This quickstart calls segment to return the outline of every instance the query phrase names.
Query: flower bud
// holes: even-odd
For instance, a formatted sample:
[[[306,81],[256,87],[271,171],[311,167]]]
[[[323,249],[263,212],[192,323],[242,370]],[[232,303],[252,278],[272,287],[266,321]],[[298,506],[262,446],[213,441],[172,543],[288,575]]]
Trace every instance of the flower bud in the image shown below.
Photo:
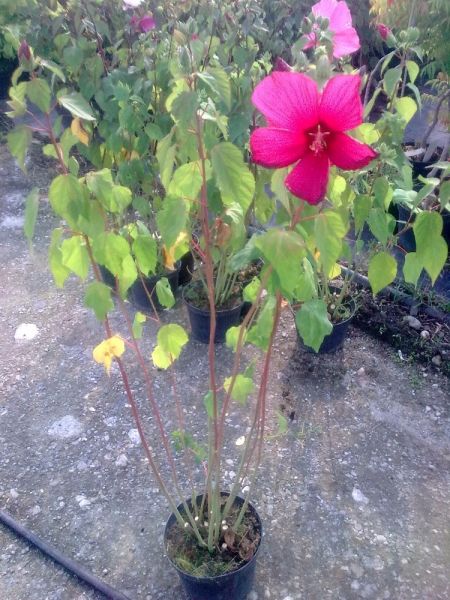
[[[386,41],[388,37],[391,32],[391,29],[387,26],[381,23],[376,25],[377,30],[383,40]]]
[[[19,61],[30,61],[31,59],[31,52],[30,48],[28,44],[25,40],[23,40],[20,45],[18,51],[18,57]]]

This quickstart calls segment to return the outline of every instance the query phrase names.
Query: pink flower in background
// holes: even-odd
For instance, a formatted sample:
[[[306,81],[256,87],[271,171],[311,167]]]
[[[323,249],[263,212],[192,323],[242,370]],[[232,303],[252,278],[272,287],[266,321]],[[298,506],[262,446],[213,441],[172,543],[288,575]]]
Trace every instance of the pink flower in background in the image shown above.
[[[388,36],[391,32],[391,29],[387,26],[381,23],[376,25],[377,30],[383,40],[386,40]]]
[[[358,35],[356,31],[352,26],[352,20],[350,11],[345,1],[341,0],[321,0],[312,7],[312,11],[315,16],[329,19],[329,28],[333,35],[333,58],[339,58],[357,51],[360,47],[360,43]],[[316,33],[314,31],[308,36],[309,40],[305,46],[305,49],[313,47],[317,41]]]
[[[266,118],[268,126],[254,130],[249,141],[253,162],[269,168],[282,168],[295,165],[285,180],[286,187],[296,196],[311,204],[316,204],[323,200],[327,188],[330,164],[345,170],[359,169],[369,164],[378,154],[370,147],[343,133],[356,127],[362,123],[363,109],[359,93],[361,81],[358,75],[338,75],[329,80],[321,94],[318,89],[317,83],[306,75],[295,72],[273,72],[256,86],[252,98],[253,104]]]
[[[154,19],[151,15],[145,15],[139,20],[138,25],[141,32],[146,33],[156,27],[156,23]]]

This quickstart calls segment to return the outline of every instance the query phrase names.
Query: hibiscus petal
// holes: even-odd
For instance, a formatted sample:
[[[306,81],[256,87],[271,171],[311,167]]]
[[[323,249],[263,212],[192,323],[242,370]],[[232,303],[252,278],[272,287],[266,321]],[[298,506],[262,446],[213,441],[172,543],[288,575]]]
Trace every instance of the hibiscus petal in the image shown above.
[[[331,21],[331,18],[338,4],[341,4],[336,0],[321,0],[312,6],[312,10],[313,14],[317,17],[317,16],[321,16],[327,18]]]
[[[275,167],[279,168],[288,166],[299,160],[304,154],[307,148],[308,141],[305,135],[300,131],[296,132],[284,129],[270,128],[259,128],[252,132],[250,139],[250,149],[253,162],[271,168]]]
[[[344,1],[340,1],[335,3],[335,7],[330,17],[330,29],[335,32],[339,32],[352,27],[352,18],[350,10],[346,2]]]
[[[329,80],[323,91],[319,112],[320,123],[330,130],[340,132],[354,128],[362,123],[363,112],[363,108],[360,96],[360,87],[361,81],[359,75],[338,75]]]
[[[360,41],[358,35],[356,31],[352,26],[344,31],[334,33],[333,38],[333,57],[338,58],[351,54],[356,51],[360,48]]]
[[[327,189],[329,168],[329,160],[326,153],[321,153],[317,155],[309,151],[300,162],[289,174],[285,180],[285,185],[291,193],[309,203],[314,205],[319,203],[324,197]]]
[[[269,76],[263,79],[256,87],[252,96],[252,101],[255,106],[266,118],[271,126],[286,129],[305,131],[317,123],[319,95],[316,82],[304,74],[293,72],[274,72]]]
[[[366,145],[343,133],[332,133],[327,140],[327,150],[328,156],[331,162],[338,167],[345,170],[353,170],[361,168],[369,164],[372,160],[378,156],[378,153],[373,150],[370,146]]]

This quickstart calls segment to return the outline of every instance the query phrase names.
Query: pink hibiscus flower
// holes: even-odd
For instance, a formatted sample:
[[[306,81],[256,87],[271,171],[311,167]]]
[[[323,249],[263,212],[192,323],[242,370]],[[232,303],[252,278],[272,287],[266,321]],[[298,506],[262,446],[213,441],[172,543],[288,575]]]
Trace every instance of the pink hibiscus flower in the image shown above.
[[[350,11],[345,1],[331,0],[321,0],[312,7],[312,11],[315,16],[329,19],[329,28],[333,35],[333,58],[339,58],[357,51],[360,47],[360,43],[358,35],[356,31],[352,26],[352,20]],[[303,49],[314,47],[317,42],[317,37],[314,31],[307,36],[309,40]]]
[[[338,75],[329,80],[321,94],[318,89],[317,83],[306,75],[295,72],[273,72],[256,86],[252,98],[253,104],[266,118],[268,126],[254,130],[250,139],[251,159],[256,163],[269,168],[282,168],[295,165],[284,181],[291,193],[311,204],[317,204],[324,198],[327,188],[330,164],[345,170],[355,170],[368,165],[378,154],[370,147],[343,133],[356,127],[362,123],[363,109],[359,93],[361,79],[356,75]]]

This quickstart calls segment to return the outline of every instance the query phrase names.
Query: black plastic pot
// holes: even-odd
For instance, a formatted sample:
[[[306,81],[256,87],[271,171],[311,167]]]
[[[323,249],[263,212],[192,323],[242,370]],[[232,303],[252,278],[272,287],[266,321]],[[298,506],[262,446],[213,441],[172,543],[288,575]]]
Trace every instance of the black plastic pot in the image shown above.
[[[253,585],[257,557],[262,543],[260,543],[253,557],[246,563],[234,571],[214,577],[196,577],[183,571],[169,558],[170,562],[177,572],[180,578],[182,584],[190,600],[245,600],[252,589]],[[165,547],[167,550],[167,543],[168,533],[176,521],[175,517],[172,513],[167,522],[164,534],[164,541]],[[262,526],[260,518],[255,508],[249,502],[248,507],[256,518],[262,539]],[[237,496],[236,501],[241,507],[244,500]],[[183,513],[183,505],[179,504],[178,510]],[[202,497],[201,495],[197,497],[197,503],[201,503]],[[192,508],[192,504],[191,500],[187,500],[188,505]],[[222,496],[228,496],[224,492]]]
[[[194,258],[192,253],[193,252],[189,251],[180,258],[180,263],[179,278],[178,282],[179,286],[184,286],[188,284],[192,279],[192,275],[194,268]]]
[[[114,275],[106,267],[102,265],[98,265],[101,274],[103,279],[103,282],[110,287],[115,289],[116,284]]]
[[[177,268],[173,271],[168,271],[163,275],[152,276],[142,278],[145,284],[145,288],[140,278],[139,278],[134,282],[129,291],[129,298],[134,305],[134,306],[143,311],[153,312],[153,305],[156,310],[162,310],[165,308],[159,303],[155,287],[158,281],[163,277],[167,278],[173,294],[175,295],[178,288],[179,268],[179,263],[177,263]],[[150,303],[149,295],[152,298]]]
[[[325,336],[317,353],[318,354],[334,353],[341,349],[345,341],[349,326],[353,318],[356,311],[356,307],[354,302],[352,299],[348,304],[351,314],[347,319],[338,323],[334,324],[331,333]],[[301,346],[305,348],[308,353],[315,353],[314,349],[304,344],[300,335],[297,331],[298,340]],[[334,288],[330,286],[331,290],[339,292],[339,288]]]
[[[189,284],[183,291],[183,298],[187,307],[192,332],[192,336],[198,341],[205,343],[209,343],[210,329],[210,311],[198,308],[186,297],[186,293],[192,284]],[[220,310],[216,310],[216,328],[214,340],[215,343],[224,343],[226,338],[226,332],[231,327],[239,325],[243,303],[242,302],[230,309]]]

